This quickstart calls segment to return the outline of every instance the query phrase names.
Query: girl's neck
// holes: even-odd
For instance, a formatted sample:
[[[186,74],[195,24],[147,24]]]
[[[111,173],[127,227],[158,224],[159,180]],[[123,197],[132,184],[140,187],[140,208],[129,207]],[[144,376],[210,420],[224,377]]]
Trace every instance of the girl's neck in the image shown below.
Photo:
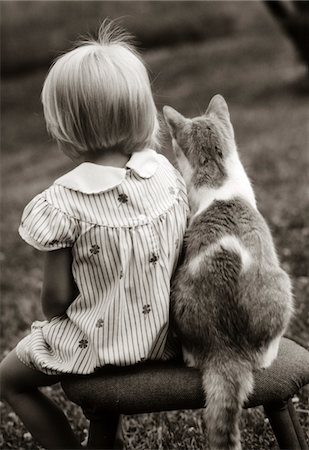
[[[110,151],[105,151],[99,154],[89,154],[85,156],[85,158],[84,162],[89,162],[100,165],[117,167],[124,168],[129,159],[130,155],[128,155],[116,150],[112,150]]]

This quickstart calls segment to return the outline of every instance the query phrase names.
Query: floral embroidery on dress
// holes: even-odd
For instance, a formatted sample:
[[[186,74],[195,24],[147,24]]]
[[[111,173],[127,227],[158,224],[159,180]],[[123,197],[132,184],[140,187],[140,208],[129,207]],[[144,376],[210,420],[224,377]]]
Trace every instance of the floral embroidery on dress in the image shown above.
[[[119,202],[123,204],[127,203],[128,202],[128,198],[127,194],[123,193],[121,193],[120,195],[119,193],[118,200]]]
[[[96,244],[94,244],[90,249],[91,256],[98,254],[100,250],[100,247]]]
[[[96,325],[97,328],[102,328],[104,323],[103,319],[101,318],[97,320]]]
[[[149,261],[151,263],[155,265],[158,260],[159,256],[154,253],[153,252]]]
[[[123,270],[121,270],[119,276],[120,279],[123,278],[124,272],[123,274]]]
[[[175,195],[176,192],[174,187],[170,186],[168,187],[168,191],[171,195]]]
[[[83,339],[79,341],[79,347],[84,349],[87,348],[88,344],[88,340],[87,339]]]
[[[150,313],[151,312],[151,308],[149,304],[143,306],[143,311],[142,311],[144,315],[146,315]]]

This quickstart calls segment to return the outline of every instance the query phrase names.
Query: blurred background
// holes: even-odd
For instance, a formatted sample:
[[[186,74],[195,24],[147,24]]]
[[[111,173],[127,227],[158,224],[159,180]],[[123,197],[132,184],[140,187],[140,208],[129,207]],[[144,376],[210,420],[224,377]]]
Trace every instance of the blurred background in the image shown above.
[[[204,112],[212,95],[220,92],[228,102],[241,157],[254,186],[259,208],[271,227],[282,263],[293,279],[296,310],[288,335],[309,349],[309,263],[309,146],[308,69],[309,19],[308,2],[208,1],[1,1],[1,180],[2,184],[1,219],[1,358],[27,333],[32,320],[43,318],[39,300],[42,275],[42,255],[19,239],[17,231],[22,211],[28,201],[51,184],[53,180],[72,168],[72,163],[61,154],[46,133],[40,100],[40,94],[45,75],[53,59],[71,48],[76,40],[90,34],[94,36],[105,17],[122,18],[121,23],[136,36],[137,45],[147,64],[152,82],[155,99],[159,112],[166,103],[191,117]],[[127,449],[201,449],[205,443],[201,411],[180,412],[127,417],[124,425]],[[3,449],[40,449],[13,412],[1,402],[1,427],[0,444]],[[275,448],[274,438],[261,410],[255,409],[244,414],[242,425],[246,448]],[[67,401],[57,386],[46,389],[68,414],[81,438],[85,439],[87,424],[79,409]],[[308,388],[294,399],[303,425],[309,429],[309,411]],[[171,159],[170,142],[165,139],[161,150]]]

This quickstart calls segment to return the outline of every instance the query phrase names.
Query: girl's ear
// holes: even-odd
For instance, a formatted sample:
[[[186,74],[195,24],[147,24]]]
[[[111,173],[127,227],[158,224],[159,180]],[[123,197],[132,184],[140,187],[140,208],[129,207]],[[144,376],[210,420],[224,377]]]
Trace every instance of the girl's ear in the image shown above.
[[[175,138],[178,130],[182,128],[186,120],[184,116],[183,116],[170,106],[164,106],[163,108],[163,112],[164,118],[168,126],[171,136]]]
[[[226,102],[224,98],[219,94],[217,94],[211,99],[207,109],[205,115],[210,115],[208,114],[212,113],[216,114],[219,118],[227,120],[230,120],[230,116],[228,107]]]
[[[229,111],[227,104],[225,100],[222,95],[216,94],[211,100],[206,111],[205,115],[214,114],[216,115],[224,126],[227,133],[227,137],[234,139],[234,132],[232,124],[230,120],[230,116]]]

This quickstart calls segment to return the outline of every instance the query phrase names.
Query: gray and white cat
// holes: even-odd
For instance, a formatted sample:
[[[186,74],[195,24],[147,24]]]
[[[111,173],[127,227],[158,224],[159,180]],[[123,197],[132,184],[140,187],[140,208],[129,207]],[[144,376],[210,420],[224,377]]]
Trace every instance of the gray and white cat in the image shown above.
[[[217,94],[212,99],[205,114],[193,119],[186,118],[169,106],[162,108],[171,136],[178,165],[186,182],[191,210],[191,217],[185,240],[184,259],[173,280],[171,300],[171,318],[182,342],[185,360],[187,364],[201,369],[204,389],[207,399],[205,416],[210,448],[214,450],[241,450],[238,422],[243,404],[253,389],[253,369],[269,367],[277,355],[280,339],[286,329],[293,310],[290,279],[287,274],[281,269],[269,229],[265,221],[257,209],[252,187],[238,156],[233,130],[227,105],[223,97]]]

